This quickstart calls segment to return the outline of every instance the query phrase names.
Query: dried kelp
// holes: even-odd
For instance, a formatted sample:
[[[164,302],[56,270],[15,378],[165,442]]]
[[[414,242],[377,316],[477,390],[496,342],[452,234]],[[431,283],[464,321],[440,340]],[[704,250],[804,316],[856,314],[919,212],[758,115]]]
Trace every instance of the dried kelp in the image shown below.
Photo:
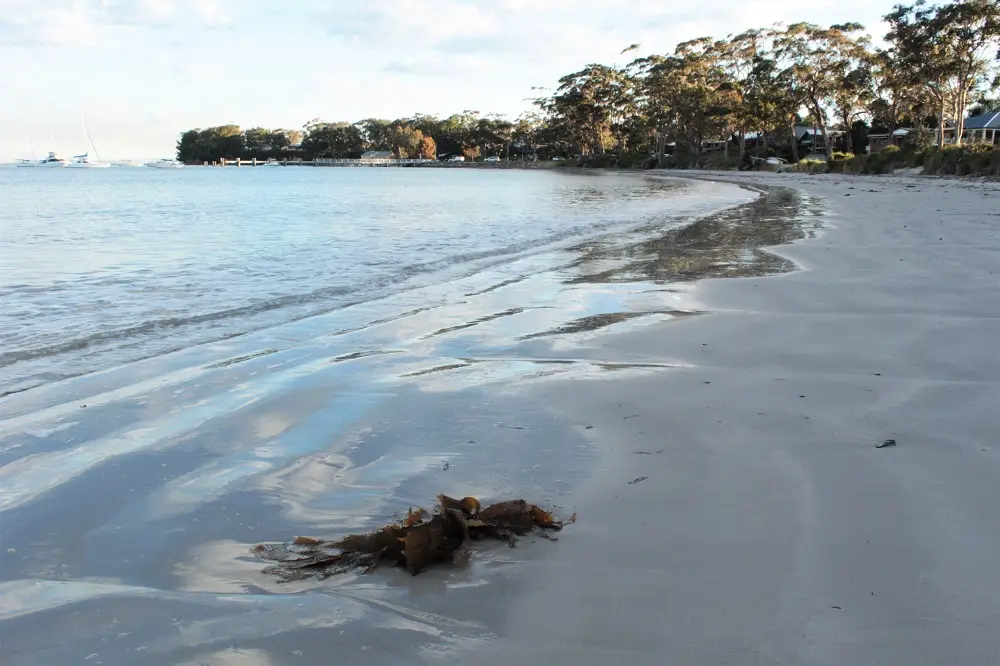
[[[355,570],[371,571],[384,560],[406,568],[413,576],[434,563],[461,561],[470,555],[473,541],[487,538],[504,540],[513,548],[516,536],[522,536],[536,529],[561,530],[564,525],[575,521],[575,514],[566,522],[556,520],[550,513],[522,499],[501,502],[482,508],[477,498],[467,497],[460,500],[439,494],[436,513],[427,520],[428,513],[424,509],[410,510],[406,518],[398,523],[390,524],[378,531],[329,541],[310,537],[298,537],[288,544],[258,544],[251,551],[259,559],[275,562],[263,570],[284,582],[309,578],[320,578]]]

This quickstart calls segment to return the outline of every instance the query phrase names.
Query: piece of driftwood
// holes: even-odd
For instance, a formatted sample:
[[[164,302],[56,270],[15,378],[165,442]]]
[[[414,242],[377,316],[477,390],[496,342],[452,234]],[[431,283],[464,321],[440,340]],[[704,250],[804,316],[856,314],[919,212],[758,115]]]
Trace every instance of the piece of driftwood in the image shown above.
[[[337,540],[326,540],[309,537],[297,537],[290,543],[258,544],[251,551],[256,557],[274,563],[264,569],[264,573],[276,576],[282,582],[312,578],[321,578],[354,570],[373,571],[383,560],[405,567],[413,576],[436,562],[456,562],[469,557],[473,540],[500,539],[514,547],[516,538],[537,529],[561,530],[564,525],[575,522],[575,513],[567,522],[558,521],[548,512],[522,499],[499,502],[483,508],[477,498],[467,497],[460,500],[439,494],[437,512],[427,520],[428,513],[424,509],[411,510],[404,521],[388,525],[376,532],[347,536]]]

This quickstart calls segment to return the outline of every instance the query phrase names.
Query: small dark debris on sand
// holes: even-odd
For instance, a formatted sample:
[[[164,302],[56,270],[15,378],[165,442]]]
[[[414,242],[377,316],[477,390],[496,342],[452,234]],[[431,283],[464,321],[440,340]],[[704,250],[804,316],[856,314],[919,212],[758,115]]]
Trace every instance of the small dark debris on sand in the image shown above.
[[[460,500],[439,494],[437,512],[428,519],[428,512],[421,508],[410,510],[405,519],[368,534],[350,535],[337,540],[326,540],[309,537],[296,537],[291,543],[259,544],[250,549],[254,557],[276,563],[263,569],[264,574],[274,575],[282,582],[325,577],[359,569],[366,573],[373,571],[381,562],[388,561],[405,568],[413,575],[433,564],[441,562],[461,563],[471,555],[472,542],[486,538],[502,540],[515,547],[515,538],[537,529],[561,530],[564,525],[576,522],[575,513],[566,522],[558,521],[548,512],[522,499],[499,502],[482,508],[477,498],[467,497]]]
[[[640,476],[633,480],[628,482],[628,485],[632,485],[637,484],[648,479],[648,477],[646,476]]]
[[[896,440],[892,439],[888,439],[876,444],[875,448],[880,449],[889,447],[893,447],[897,445]]]

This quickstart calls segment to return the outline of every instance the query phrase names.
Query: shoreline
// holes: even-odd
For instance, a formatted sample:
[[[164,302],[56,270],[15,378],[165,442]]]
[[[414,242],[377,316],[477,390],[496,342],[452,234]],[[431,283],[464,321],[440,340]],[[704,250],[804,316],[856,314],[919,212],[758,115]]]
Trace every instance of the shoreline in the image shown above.
[[[286,289],[265,299],[244,299],[223,303],[219,300],[166,317],[136,320],[74,336],[52,337],[34,346],[21,345],[0,353],[0,375],[7,383],[0,391],[0,398],[82,376],[122,364],[152,360],[206,344],[231,340],[299,321],[335,314],[337,310],[388,300],[412,290],[427,288],[517,262],[533,256],[557,253],[593,238],[629,232],[661,217],[685,223],[718,207],[728,205],[746,197],[726,195],[726,190],[675,179],[637,179],[613,173],[586,175],[606,179],[605,185],[614,188],[614,181],[631,182],[634,189],[648,190],[647,205],[627,208],[637,215],[607,210],[603,216],[581,218],[575,226],[547,233],[534,232],[526,238],[516,237],[489,243],[483,247],[457,248],[456,253],[423,259],[418,253],[406,258],[395,270],[375,271],[376,285],[334,283],[334,290],[327,284],[313,284],[313,291]],[[202,335],[196,330],[200,322],[207,322],[218,328]],[[161,344],[156,342],[160,325],[168,331]],[[126,344],[135,348],[135,352],[116,355]],[[255,353],[256,349],[247,349],[242,353]]]
[[[996,601],[978,592],[999,583],[989,547],[1000,535],[990,515],[998,451],[988,440],[997,394],[998,364],[987,355],[1000,318],[987,276],[998,251],[991,210],[1000,190],[937,184],[858,189],[854,178],[754,178],[741,183],[763,182],[775,206],[762,199],[655,237],[613,243],[596,239],[575,248],[574,262],[505,284],[488,275],[455,283],[461,298],[353,333],[317,340],[312,350],[245,359],[211,375],[181,377],[105,404],[65,405],[78,422],[72,438],[102,426],[105,463],[47,496],[6,512],[5,567],[28,585],[0,584],[28,615],[0,603],[13,663],[37,665],[99,652],[106,663],[246,662],[320,664],[335,650],[341,659],[440,663],[440,652],[474,663],[703,663],[708,664],[981,663],[1000,647],[988,629],[1000,621]],[[425,502],[437,492],[495,498],[522,496],[580,518],[553,543],[524,538],[517,549],[484,548],[465,569],[434,568],[413,579],[389,568],[371,576],[275,588],[245,551],[250,543],[374,528],[407,505]],[[46,476],[80,462],[55,450],[33,464]],[[117,645],[98,644],[96,616],[119,619]],[[60,645],[41,648],[44,633],[80,615]],[[877,452],[872,445],[892,435],[899,447]],[[134,411],[145,433],[123,429]],[[952,218],[942,228],[930,201]],[[66,533],[51,534],[55,510]],[[788,193],[785,184],[800,181],[805,193]],[[229,398],[214,393],[245,384]],[[141,437],[161,439],[146,451]],[[269,386],[263,402],[253,386]]]

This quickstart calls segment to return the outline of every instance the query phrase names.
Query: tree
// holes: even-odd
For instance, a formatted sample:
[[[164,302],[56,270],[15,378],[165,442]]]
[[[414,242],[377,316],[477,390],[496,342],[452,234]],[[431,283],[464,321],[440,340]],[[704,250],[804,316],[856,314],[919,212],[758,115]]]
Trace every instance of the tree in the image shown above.
[[[766,32],[755,28],[731,37],[717,44],[719,55],[719,64],[729,81],[728,89],[733,99],[732,119],[735,125],[739,148],[739,153],[742,158],[745,153],[745,138],[748,127],[752,127],[762,119],[755,114],[753,107],[747,104],[748,98],[752,93],[756,66],[763,54],[763,45],[766,40]]]
[[[574,141],[579,144],[584,154],[604,155],[608,145],[613,143],[619,150],[623,150],[622,122],[633,105],[632,82],[627,73],[620,69],[598,64],[592,64],[579,71],[562,77],[558,88],[552,97],[537,100],[538,105],[567,130]]]
[[[766,140],[768,130],[776,130],[779,134],[783,131],[788,138],[792,161],[798,161],[797,142],[795,126],[799,118],[799,111],[804,103],[803,94],[795,79],[791,68],[783,68],[773,54],[757,56],[751,78],[751,84],[748,90],[746,104],[750,115],[758,121],[759,135]]]
[[[273,137],[273,133],[269,130],[257,127],[244,131],[244,155],[249,155],[253,157],[263,158],[272,151]]]
[[[936,28],[942,36],[941,42],[945,45],[943,52],[949,60],[947,70],[954,79],[955,103],[956,144],[961,145],[964,126],[965,110],[968,105],[969,94],[988,77],[991,58],[1000,59],[1000,4],[995,0],[956,0],[950,4],[940,7],[935,18]]]
[[[900,5],[883,18],[891,27],[886,39],[892,44],[895,57],[893,62],[912,85],[921,86],[932,96],[937,107],[938,147],[944,145],[944,132],[949,114],[955,123],[956,143],[961,143],[965,112],[971,94],[977,86],[988,80],[991,59],[1000,58],[1000,7],[995,0],[956,0],[944,6],[927,6],[920,0],[913,5]]]
[[[391,121],[373,118],[369,118],[355,123],[362,138],[365,150],[383,151],[387,151],[391,150],[389,138],[389,131],[392,124]]]
[[[356,125],[345,122],[328,123],[322,122],[314,122],[307,126],[302,143],[302,152],[309,158],[358,158],[364,149],[364,141],[360,130]]]
[[[775,34],[775,47],[779,58],[787,62],[791,77],[801,92],[806,105],[818,124],[825,143],[825,151],[828,159],[832,158],[832,144],[829,138],[826,107],[834,105],[838,94],[842,91],[845,81],[864,59],[867,53],[868,37],[860,34],[864,27],[859,24],[851,23],[824,28],[810,23],[796,23]]]
[[[900,116],[907,112],[913,117],[915,107],[919,105],[921,100],[920,87],[906,71],[897,66],[895,53],[892,49],[875,51],[871,57],[871,74],[870,78],[871,92],[868,100],[867,111],[871,119],[872,127],[880,127],[890,134],[898,128]]]
[[[275,130],[275,134],[282,135],[284,136],[284,140],[279,143],[281,143],[288,148],[300,146],[305,134],[299,130],[283,129]]]
[[[435,160],[437,155],[437,149],[435,141],[431,136],[422,136],[419,148],[419,154],[422,159]]]
[[[414,129],[401,123],[390,128],[388,134],[388,140],[389,148],[399,159],[416,158],[420,153],[424,136],[420,130]]]
[[[197,163],[217,161],[223,159],[235,159],[244,157],[246,153],[244,134],[238,125],[225,125],[202,130],[197,129],[184,132],[177,144],[177,156],[180,161]]]

